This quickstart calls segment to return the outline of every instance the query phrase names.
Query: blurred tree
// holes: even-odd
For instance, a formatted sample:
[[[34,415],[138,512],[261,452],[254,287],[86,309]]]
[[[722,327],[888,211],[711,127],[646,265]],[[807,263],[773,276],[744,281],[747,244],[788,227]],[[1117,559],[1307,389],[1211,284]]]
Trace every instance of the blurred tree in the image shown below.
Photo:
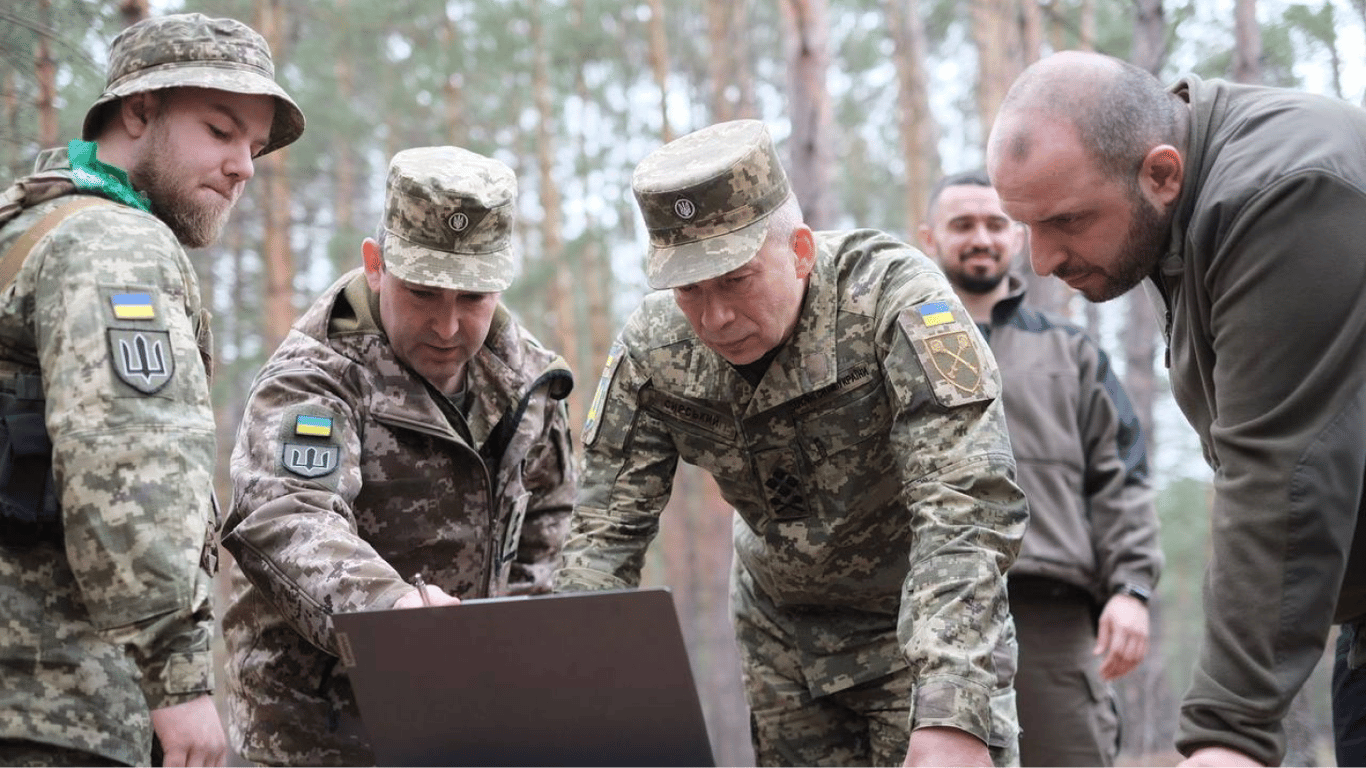
[[[1232,79],[1240,83],[1259,84],[1263,81],[1261,64],[1262,48],[1261,32],[1257,22],[1255,0],[1235,0],[1235,37],[1234,60]]]
[[[787,149],[788,157],[787,170],[794,193],[800,203],[807,224],[817,230],[831,228],[838,213],[832,190],[834,153],[831,99],[827,87],[827,74],[829,67],[829,32],[827,0],[780,0],[785,35],[789,77],[789,88],[787,113],[793,130]]]
[[[256,160],[256,168],[261,195],[264,225],[262,249],[266,272],[264,344],[272,350],[283,340],[296,315],[294,285],[295,261],[290,239],[291,184],[286,168],[289,148],[284,148]],[[276,69],[283,69],[289,64],[289,50],[284,32],[287,22],[283,0],[257,0],[254,28],[265,38],[270,47]]]
[[[1327,56],[1332,94],[1340,99],[1345,99],[1342,81],[1343,58],[1339,49],[1338,32],[1338,23],[1334,4],[1329,0],[1324,0],[1316,11],[1306,4],[1295,4],[1286,9],[1283,19],[1284,25],[1303,34],[1308,42],[1309,47],[1321,49]]]
[[[668,116],[668,94],[669,60],[664,7],[663,0],[648,0],[650,13],[649,18],[650,62],[653,73],[660,95],[661,137],[664,144],[672,141],[674,134]]]
[[[752,69],[748,57],[748,12],[749,0],[705,0],[709,45],[711,54],[708,58],[711,120],[715,122],[757,117]]]
[[[149,0],[120,0],[118,7],[119,12],[123,20],[124,26],[129,26],[148,17],[150,13]]]
[[[928,192],[940,174],[940,160],[937,145],[938,131],[930,106],[926,67],[927,49],[925,27],[919,0],[889,0],[885,3],[886,27],[892,42],[893,58],[897,75],[897,121],[905,172],[905,228],[908,234],[926,214]]]
[[[979,122],[983,126],[982,137],[984,142],[1001,103],[1011,84],[1024,67],[1024,56],[1022,45],[1019,0],[973,0],[969,3],[972,34],[977,53],[978,72],[976,97]]]
[[[39,127],[38,138],[43,147],[56,146],[59,141],[59,133],[56,102],[56,66],[51,53],[51,40],[48,34],[41,34],[36,37],[34,60],[35,64],[34,69],[38,86],[36,106],[38,111]],[[45,29],[51,28],[52,4],[51,0],[37,0],[37,22]]]

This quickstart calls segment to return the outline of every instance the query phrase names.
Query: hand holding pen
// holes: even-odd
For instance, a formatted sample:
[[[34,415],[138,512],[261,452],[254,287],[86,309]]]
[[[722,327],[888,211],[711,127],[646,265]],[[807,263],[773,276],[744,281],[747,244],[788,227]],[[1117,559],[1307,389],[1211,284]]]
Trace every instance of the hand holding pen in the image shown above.
[[[427,584],[419,572],[413,576],[412,583],[415,589],[399,598],[394,607],[395,609],[456,605],[460,603],[459,599],[446,593],[438,586]]]

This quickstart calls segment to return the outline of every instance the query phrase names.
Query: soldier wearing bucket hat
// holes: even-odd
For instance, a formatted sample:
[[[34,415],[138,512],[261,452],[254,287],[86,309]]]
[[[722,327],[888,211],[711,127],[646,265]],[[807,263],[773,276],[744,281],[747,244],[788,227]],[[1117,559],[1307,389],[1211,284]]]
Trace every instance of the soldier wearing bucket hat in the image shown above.
[[[361,243],[364,266],[342,277],[312,305],[262,370],[250,394],[232,461],[233,499],[221,539],[236,561],[228,570],[232,596],[223,623],[228,652],[228,733],[239,754],[258,763],[301,765],[374,763],[328,617],[336,612],[454,603],[461,599],[548,591],[573,502],[576,479],[564,401],[573,382],[565,361],[539,344],[498,302],[514,273],[512,238],[518,186],[511,170],[498,161],[453,146],[402,150],[391,160],[378,235]],[[427,582],[421,593],[409,580],[417,573]]]
[[[584,430],[584,473],[556,590],[633,588],[680,459],[708,471],[736,512],[731,604],[744,671],[756,761],[761,765],[990,764],[1010,764],[1017,753],[1012,689],[1014,644],[1003,575],[1016,555],[1026,519],[999,401],[1000,382],[990,352],[936,265],[912,248],[876,231],[813,232],[804,222],[766,128],[755,120],[717,124],[664,145],[637,165],[632,184],[650,236],[645,273],[655,289],[632,315],[610,351]]]
[[[216,566],[213,478],[216,449],[208,382],[211,335],[194,270],[184,250],[212,242],[253,170],[253,158],[297,140],[305,123],[298,107],[274,81],[270,53],[261,37],[240,22],[192,14],[152,18],[129,27],[111,44],[108,87],[86,116],[82,139],[41,156],[38,172],[17,181],[0,195],[0,406],[4,425],[0,463],[0,594],[5,594],[0,645],[0,764],[114,764],[221,765],[227,744],[213,702],[211,578]]]

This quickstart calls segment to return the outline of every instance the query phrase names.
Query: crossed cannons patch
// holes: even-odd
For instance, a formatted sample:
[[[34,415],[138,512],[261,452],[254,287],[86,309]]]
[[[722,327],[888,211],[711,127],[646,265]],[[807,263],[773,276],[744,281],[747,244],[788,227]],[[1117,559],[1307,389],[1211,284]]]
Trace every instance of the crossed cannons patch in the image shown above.
[[[946,407],[955,407],[997,396],[989,371],[990,359],[983,355],[978,340],[980,336],[972,330],[971,321],[960,306],[941,301],[925,303],[903,311],[898,318],[898,323],[910,342],[926,373],[937,401]]]

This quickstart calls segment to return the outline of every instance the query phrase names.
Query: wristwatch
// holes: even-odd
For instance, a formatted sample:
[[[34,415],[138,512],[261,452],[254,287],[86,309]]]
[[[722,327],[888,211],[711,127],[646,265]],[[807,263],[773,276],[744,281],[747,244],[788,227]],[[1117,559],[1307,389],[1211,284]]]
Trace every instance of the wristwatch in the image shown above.
[[[1151,591],[1144,587],[1131,583],[1122,583],[1114,589],[1113,594],[1120,595],[1127,595],[1133,597],[1146,604],[1148,603],[1151,596]]]

